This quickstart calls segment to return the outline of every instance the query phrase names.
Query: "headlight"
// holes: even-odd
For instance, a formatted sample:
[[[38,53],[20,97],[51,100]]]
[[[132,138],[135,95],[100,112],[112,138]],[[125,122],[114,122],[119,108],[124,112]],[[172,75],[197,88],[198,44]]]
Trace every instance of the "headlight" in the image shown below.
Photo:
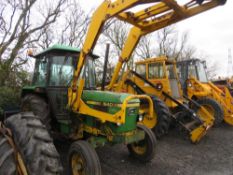
[[[187,85],[188,87],[192,87],[192,86],[191,82],[188,82]]]
[[[138,119],[140,123],[143,119],[143,115],[140,114]]]
[[[161,83],[157,83],[156,86],[156,87],[158,90],[162,90],[163,86]]]

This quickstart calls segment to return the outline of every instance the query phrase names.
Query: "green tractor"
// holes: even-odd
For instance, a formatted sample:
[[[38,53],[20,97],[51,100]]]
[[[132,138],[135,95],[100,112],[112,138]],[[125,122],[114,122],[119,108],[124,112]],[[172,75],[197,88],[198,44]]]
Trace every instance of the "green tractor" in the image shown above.
[[[146,96],[136,96],[123,93],[116,93],[96,90],[95,81],[95,68],[94,61],[99,57],[93,54],[87,55],[84,67],[81,74],[85,81],[84,89],[81,96],[82,103],[79,112],[74,111],[69,104],[69,97],[68,92],[78,61],[78,57],[80,53],[79,49],[67,46],[59,45],[55,45],[36,55],[31,56],[35,58],[35,66],[33,78],[31,85],[23,88],[22,93],[21,113],[6,119],[6,125],[12,132],[17,146],[21,140],[15,137],[21,138],[25,132],[20,133],[25,127],[19,127],[15,130],[16,125],[24,120],[40,119],[46,129],[54,138],[57,137],[72,141],[68,155],[69,174],[75,174],[101,175],[101,168],[99,160],[94,148],[102,146],[106,144],[126,144],[131,156],[138,159],[143,162],[149,161],[153,158],[155,151],[156,138],[152,131],[143,125],[138,124],[142,119],[142,115],[139,111],[140,103],[140,99],[149,100],[150,98]],[[34,124],[35,128],[43,126]],[[33,111],[29,116],[27,111]],[[24,162],[26,167],[28,162]],[[77,85],[81,84],[78,80]],[[30,124],[30,120],[27,124]]]

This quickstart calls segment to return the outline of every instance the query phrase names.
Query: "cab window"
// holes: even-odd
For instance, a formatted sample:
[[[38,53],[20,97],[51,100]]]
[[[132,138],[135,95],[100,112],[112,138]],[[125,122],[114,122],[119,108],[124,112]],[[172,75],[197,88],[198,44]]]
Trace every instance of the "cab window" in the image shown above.
[[[71,81],[73,77],[74,68],[73,57],[69,56],[52,56],[51,61],[50,72],[50,76],[49,85],[52,86],[68,86]]]
[[[146,65],[144,64],[139,64],[137,65],[136,66],[136,73],[137,73],[141,76],[145,78],[146,78]]]
[[[44,56],[36,59],[35,68],[33,79],[33,85],[41,86],[45,86],[46,85],[47,71],[48,59]]]
[[[149,64],[149,71],[148,69],[149,73],[148,71],[149,75],[148,75],[149,77],[147,78],[152,79],[159,79],[164,78],[165,75],[163,69],[163,63],[152,63],[154,64]]]

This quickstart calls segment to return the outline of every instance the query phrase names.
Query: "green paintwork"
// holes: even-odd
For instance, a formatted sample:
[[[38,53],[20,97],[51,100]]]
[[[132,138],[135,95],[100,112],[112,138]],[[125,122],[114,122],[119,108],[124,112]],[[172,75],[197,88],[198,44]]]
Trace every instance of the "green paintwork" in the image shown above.
[[[117,134],[118,134],[131,131],[136,129],[137,128],[137,124],[139,108],[137,107],[129,107],[131,108],[127,108],[126,114],[126,118],[125,123],[119,126],[113,123],[107,122],[105,128],[106,126],[108,130],[110,129],[112,133]],[[84,116],[84,120],[83,120],[86,125],[96,128],[98,127],[98,123],[96,123],[96,119],[90,116]],[[108,111],[114,109],[116,110],[120,110],[115,107],[107,107],[107,111],[105,112],[111,113]],[[90,107],[94,108],[97,106],[92,105]],[[134,111],[129,114],[129,110]],[[112,112],[111,114],[113,114]]]
[[[73,52],[80,53],[80,49],[78,48],[73,47],[59,44],[56,44],[50,47],[35,55],[33,56],[35,57],[39,57],[41,55],[45,54],[54,50],[60,50],[69,52]]]
[[[105,137],[103,136],[93,136],[88,139],[88,141],[94,148],[99,147],[101,147],[105,145],[105,144],[110,142],[111,144],[129,144],[137,142],[140,140],[143,140],[145,137],[145,132],[141,130],[137,129],[132,131],[131,131],[127,133],[121,134],[116,134],[112,135],[112,140],[110,141]]]
[[[22,88],[23,91],[27,90],[26,91],[28,90],[31,91],[35,90],[35,88],[39,87],[37,86],[26,86]]]
[[[113,136],[113,138],[112,143],[117,144],[123,143],[124,144],[129,144],[137,142],[144,139],[145,137],[145,132],[141,130],[137,129],[133,131],[130,132],[134,132],[133,133],[129,135],[125,135],[127,134],[125,133],[121,135],[119,134],[118,136],[118,134]]]
[[[39,53],[34,55],[33,57],[37,58],[38,57],[42,55],[44,55],[50,52],[59,50],[60,51],[67,52],[71,52],[79,54],[81,51],[81,49],[74,47],[69,46],[60,44],[56,44],[46,49]],[[99,58],[99,56],[94,54],[92,54],[90,55],[94,58]]]
[[[85,101],[89,101],[102,102],[118,104],[122,104],[127,97],[131,95],[130,94],[124,93],[119,93],[104,91],[85,90],[84,90],[82,95],[82,99]],[[140,102],[139,99],[133,99],[128,102],[130,103],[138,103]]]
[[[137,127],[137,122],[138,118],[139,108],[134,107],[134,109],[131,107],[132,108],[127,108],[126,115],[126,117],[125,124],[124,124],[120,126],[115,125],[117,124],[109,123],[109,127],[110,127],[113,133],[119,133],[128,132],[136,129]],[[129,110],[133,110],[132,109],[134,110],[134,113],[130,114],[129,115]]]
[[[60,131],[64,134],[69,134],[71,130],[70,124],[72,124],[68,121],[64,120],[59,120]]]

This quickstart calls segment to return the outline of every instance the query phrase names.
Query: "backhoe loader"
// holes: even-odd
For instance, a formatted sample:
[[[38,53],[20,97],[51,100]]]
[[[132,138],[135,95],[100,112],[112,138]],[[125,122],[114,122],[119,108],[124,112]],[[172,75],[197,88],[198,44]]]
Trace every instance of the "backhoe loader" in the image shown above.
[[[216,86],[208,80],[207,75],[205,70],[206,68],[206,64],[205,62],[198,59],[188,59],[190,60],[186,60],[178,62],[177,63],[180,74],[179,73],[182,86],[184,92],[188,97],[205,106],[208,110],[210,112],[215,116],[215,125],[218,126],[223,120],[227,123],[231,125],[233,125],[233,99],[227,87],[225,87],[223,91]]]
[[[128,93],[135,94],[144,94],[153,95],[159,97],[159,99],[163,100],[172,112],[173,116],[180,128],[188,133],[192,142],[197,143],[205,135],[207,131],[213,125],[214,119],[212,115],[206,110],[201,106],[192,100],[184,96],[182,90],[177,73],[176,66],[176,62],[168,59],[164,56],[156,58],[151,58],[140,61],[135,63],[135,71],[131,70],[128,71],[124,74],[122,79],[115,86],[115,90],[119,92],[123,91]],[[195,105],[195,109],[190,109],[189,104]]]

